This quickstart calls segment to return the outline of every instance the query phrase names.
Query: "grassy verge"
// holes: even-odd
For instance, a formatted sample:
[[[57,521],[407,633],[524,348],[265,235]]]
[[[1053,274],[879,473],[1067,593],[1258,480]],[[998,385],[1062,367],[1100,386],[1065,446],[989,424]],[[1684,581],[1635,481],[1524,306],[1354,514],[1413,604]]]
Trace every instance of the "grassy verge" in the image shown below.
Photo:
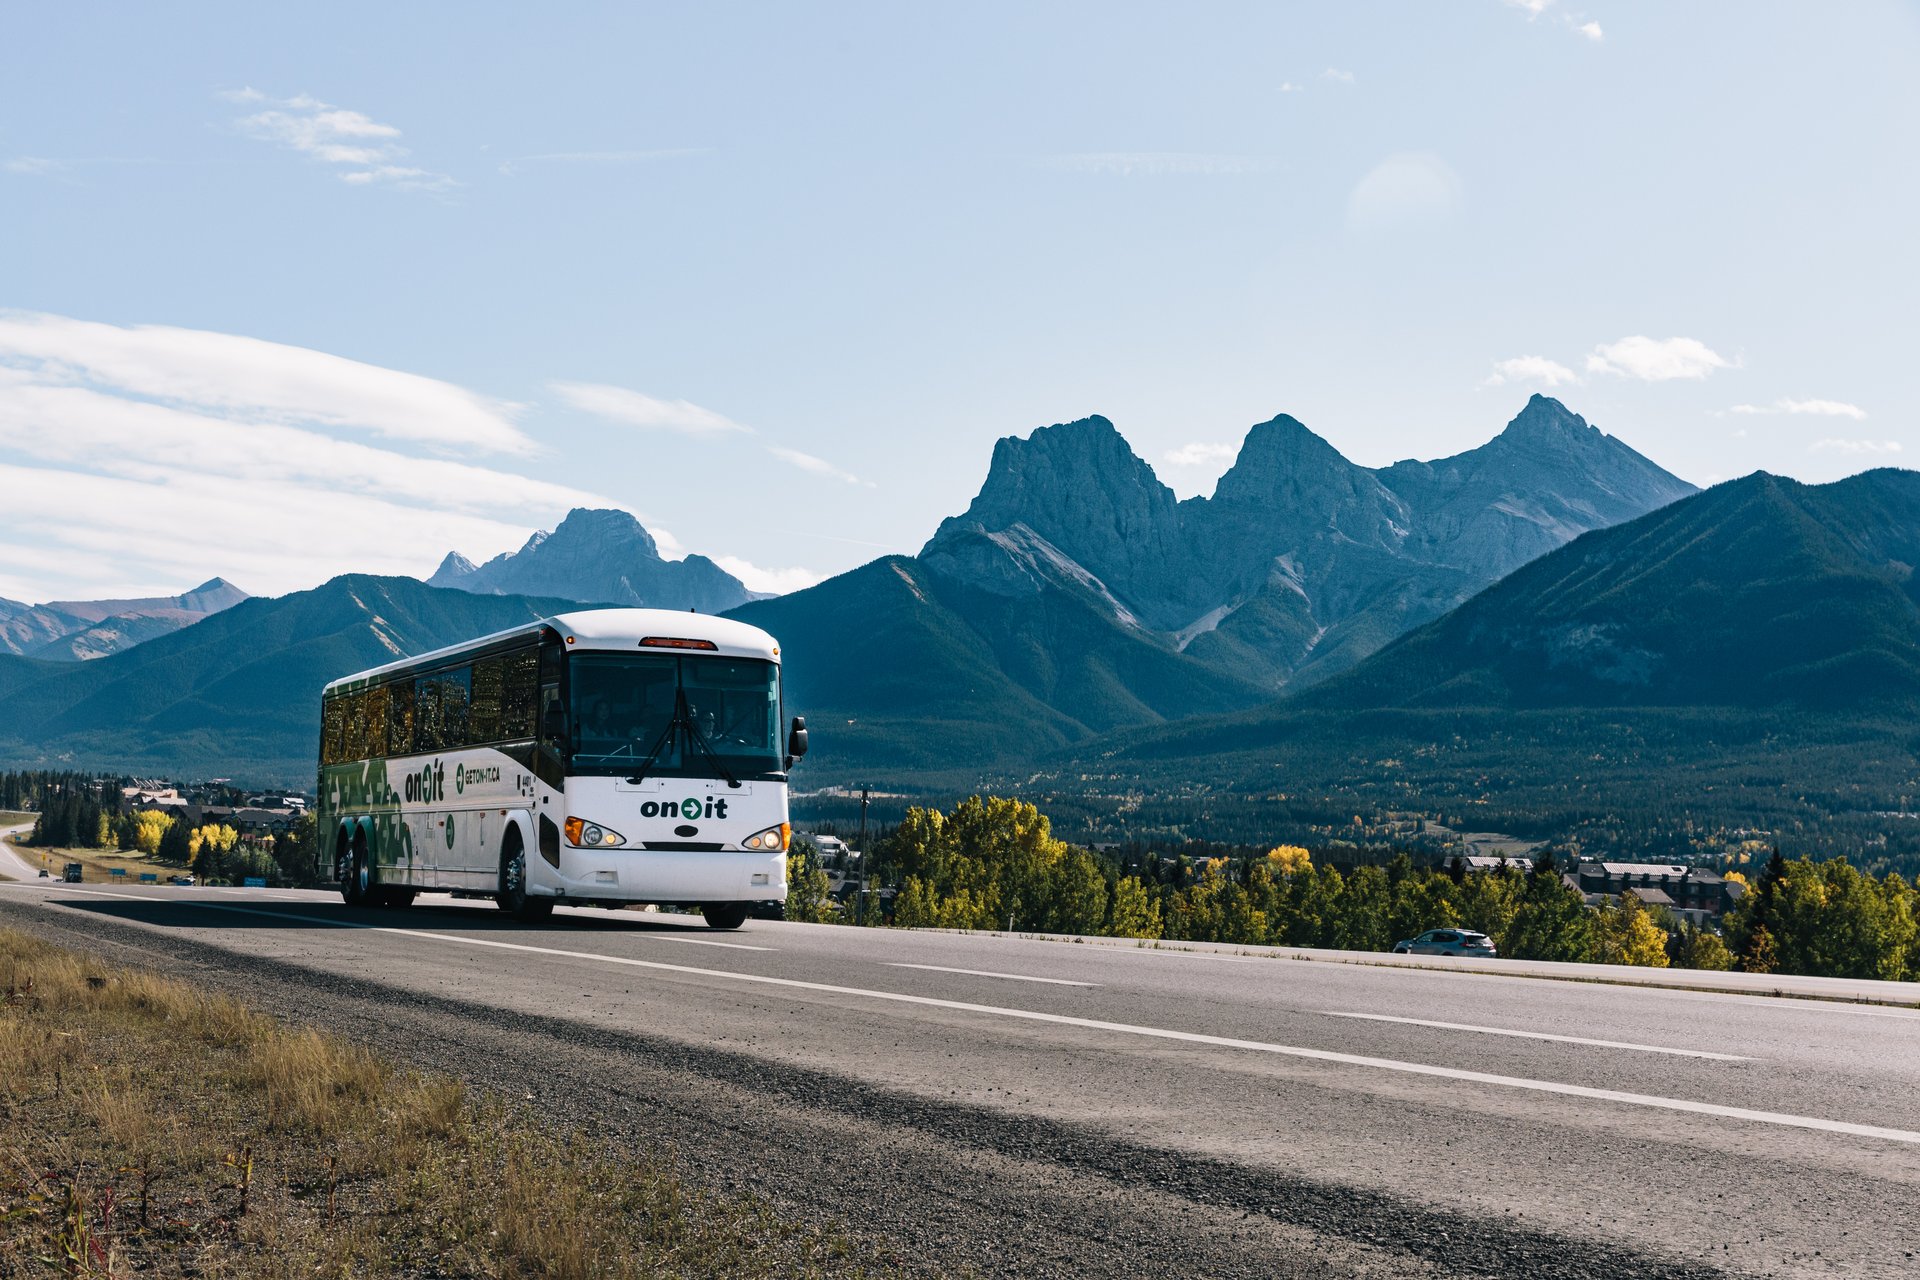
[[[400,1276],[599,1277],[866,1276],[893,1271],[826,1226],[788,1221],[757,1200],[704,1193],[683,1183],[669,1157],[641,1159],[587,1135],[556,1135],[504,1102],[469,1097],[456,1080],[403,1070],[363,1047],[310,1029],[286,1026],[229,998],[205,996],[179,980],[109,965],[12,930],[0,934],[0,1276]]]
[[[124,869],[126,882],[137,882],[141,873],[155,873],[163,884],[172,875],[183,873],[187,868],[176,864],[162,862],[137,851],[112,851],[88,848],[44,848],[9,839],[8,844],[15,854],[37,870],[44,867],[55,877],[59,876],[68,861],[79,861],[85,868],[84,876],[88,882],[103,882],[118,879],[110,874],[115,869]]]

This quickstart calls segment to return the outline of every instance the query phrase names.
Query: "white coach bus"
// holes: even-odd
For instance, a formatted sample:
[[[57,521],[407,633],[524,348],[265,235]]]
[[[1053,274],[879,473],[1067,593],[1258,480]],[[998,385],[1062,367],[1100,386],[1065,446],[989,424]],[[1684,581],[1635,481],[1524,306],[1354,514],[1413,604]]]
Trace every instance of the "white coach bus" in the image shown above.
[[[490,898],[521,919],[542,919],[558,904],[617,906],[645,903],[698,907],[713,928],[738,928],[754,904],[785,898],[789,769],[808,747],[804,720],[795,717],[783,743],[779,647],[771,635],[746,624],[697,614],[643,609],[599,609],[564,614],[335,680],[323,690],[319,778],[321,851],[349,904],[406,906],[422,891]]]

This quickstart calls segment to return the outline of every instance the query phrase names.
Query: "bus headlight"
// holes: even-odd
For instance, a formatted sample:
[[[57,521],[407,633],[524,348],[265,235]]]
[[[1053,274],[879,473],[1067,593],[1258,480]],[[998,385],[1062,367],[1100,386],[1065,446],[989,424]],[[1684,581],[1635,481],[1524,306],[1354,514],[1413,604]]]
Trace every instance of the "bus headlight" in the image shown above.
[[[791,827],[787,822],[768,828],[746,838],[742,843],[742,848],[749,850],[784,851],[788,850]]]
[[[593,848],[624,845],[625,837],[619,833],[576,816],[565,819],[564,828],[569,843],[577,847]]]

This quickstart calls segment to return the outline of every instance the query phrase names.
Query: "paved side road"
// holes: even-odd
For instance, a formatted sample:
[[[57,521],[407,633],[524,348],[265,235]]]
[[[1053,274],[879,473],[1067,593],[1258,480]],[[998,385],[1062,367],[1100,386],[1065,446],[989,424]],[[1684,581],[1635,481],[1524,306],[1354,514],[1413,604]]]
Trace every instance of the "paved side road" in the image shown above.
[[[561,911],[548,926],[519,927],[488,908],[441,905],[406,912],[350,911],[322,896],[291,892],[48,887],[0,885],[0,920],[195,975],[522,1098],[548,1117],[645,1144],[672,1143],[698,1180],[759,1190],[791,1212],[844,1216],[928,1271],[1020,1275],[1907,1276],[1917,1239],[1907,1211],[1920,1178],[1920,1015],[1902,1010],[1001,938],[762,924],[724,935],[654,917]]]

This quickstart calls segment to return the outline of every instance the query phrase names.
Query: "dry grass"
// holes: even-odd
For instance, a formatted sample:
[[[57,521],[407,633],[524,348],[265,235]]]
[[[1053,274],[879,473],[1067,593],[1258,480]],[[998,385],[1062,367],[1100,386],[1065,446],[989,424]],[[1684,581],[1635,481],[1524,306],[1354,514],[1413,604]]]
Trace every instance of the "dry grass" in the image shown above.
[[[285,1026],[229,998],[206,995],[173,978],[116,967],[0,929],[0,1276],[374,1277],[459,1275],[584,1280],[589,1277],[853,1276],[892,1272],[830,1229],[783,1220],[762,1202],[690,1190],[666,1161],[642,1158],[581,1135],[556,1136],[498,1100],[469,1098],[458,1081],[402,1069],[362,1046],[307,1028]]]
[[[35,869],[45,868],[55,877],[59,876],[68,861],[79,861],[86,868],[85,875],[88,882],[105,882],[112,879],[111,870],[124,870],[126,882],[137,882],[140,873],[155,873],[163,884],[169,876],[183,872],[186,868],[177,864],[162,862],[136,850],[110,851],[101,849],[41,847],[10,840],[6,842],[15,854]]]

